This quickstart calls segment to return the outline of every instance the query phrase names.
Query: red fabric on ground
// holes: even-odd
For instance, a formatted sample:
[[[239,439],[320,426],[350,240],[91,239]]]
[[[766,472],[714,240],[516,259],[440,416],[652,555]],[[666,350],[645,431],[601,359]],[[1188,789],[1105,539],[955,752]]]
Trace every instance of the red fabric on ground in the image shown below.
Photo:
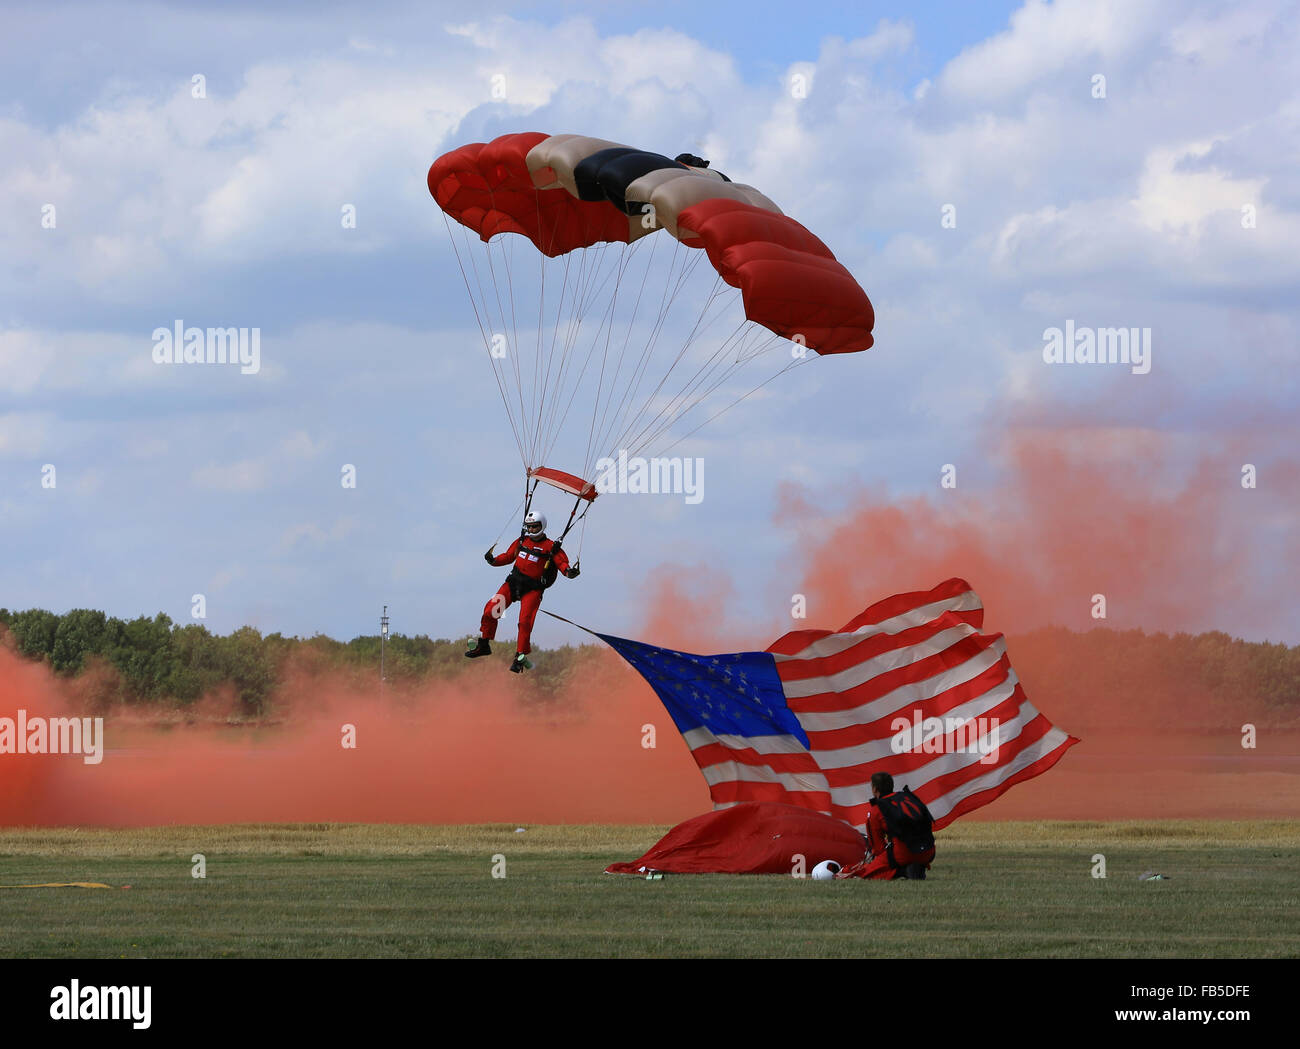
[[[856,829],[831,816],[797,806],[774,803],[746,803],[700,815],[677,825],[639,860],[609,865],[607,873],[635,874],[650,870],[672,873],[793,874],[798,863],[797,856],[803,856],[802,871],[808,876],[819,862],[832,859],[843,866],[854,865],[864,858],[865,842]]]

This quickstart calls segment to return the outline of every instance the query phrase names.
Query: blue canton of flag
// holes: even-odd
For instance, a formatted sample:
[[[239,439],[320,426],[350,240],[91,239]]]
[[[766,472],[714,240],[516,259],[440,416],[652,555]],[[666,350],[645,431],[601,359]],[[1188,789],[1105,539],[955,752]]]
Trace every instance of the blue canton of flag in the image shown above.
[[[702,727],[717,736],[747,737],[792,736],[806,748],[809,741],[795,714],[788,708],[773,656],[766,652],[732,653],[718,656],[698,655],[674,651],[600,633],[600,637],[623,656],[651,684],[681,734]]]

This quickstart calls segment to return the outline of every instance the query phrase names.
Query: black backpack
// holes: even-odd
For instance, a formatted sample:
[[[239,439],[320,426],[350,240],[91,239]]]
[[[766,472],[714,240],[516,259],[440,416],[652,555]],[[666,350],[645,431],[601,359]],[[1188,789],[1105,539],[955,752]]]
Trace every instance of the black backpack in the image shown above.
[[[921,854],[934,847],[933,819],[924,803],[905,785],[901,790],[880,798],[871,798],[870,803],[880,809],[890,838],[900,841],[914,854]]]

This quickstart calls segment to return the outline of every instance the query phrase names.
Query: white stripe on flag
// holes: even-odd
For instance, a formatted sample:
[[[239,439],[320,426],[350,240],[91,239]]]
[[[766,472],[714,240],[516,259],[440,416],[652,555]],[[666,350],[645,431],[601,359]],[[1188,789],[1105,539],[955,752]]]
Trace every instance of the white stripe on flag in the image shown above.
[[[791,680],[783,679],[783,689],[787,698],[797,699],[810,697],[825,693],[835,693],[847,691],[887,672],[911,665],[944,651],[966,638],[979,636],[979,632],[967,624],[959,624],[943,630],[922,642],[890,650],[874,657],[852,665],[834,674]]]
[[[701,771],[710,788],[722,783],[739,782],[778,783],[788,791],[802,792],[807,791],[825,792],[830,789],[825,776],[819,773],[802,774],[777,772],[765,765],[758,766],[732,761],[725,761],[701,767]]]
[[[813,752],[818,765],[824,770],[850,767],[882,759],[908,750],[894,750],[893,742],[897,733],[891,731],[889,735],[877,738],[858,745],[836,749],[819,749]],[[954,730],[950,726],[951,719],[960,719],[963,723],[982,716],[1011,697],[1018,682],[1013,671],[1009,677],[987,692],[943,714],[928,714],[918,702],[922,720],[931,715],[944,721],[945,736]],[[900,717],[907,716],[908,724],[912,725],[911,711],[900,712]]]
[[[851,632],[832,634],[813,642],[800,652],[792,654],[773,654],[776,661],[803,660],[836,655],[870,636],[896,634],[934,620],[947,611],[968,611],[981,608],[983,604],[973,591],[967,591],[957,596],[921,606],[877,623],[867,623]]]
[[[730,749],[751,749],[761,754],[809,754],[808,749],[796,738],[788,734],[780,735],[747,737],[731,734],[716,735],[703,726],[683,732],[683,737],[690,749],[694,750],[702,746],[717,743]]]
[[[940,694],[974,679],[998,663],[1005,654],[1005,641],[1000,639],[979,654],[928,679],[903,685],[882,696],[863,705],[836,711],[810,711],[796,712],[796,716],[805,732],[823,732],[871,723],[905,708],[926,704]],[[831,690],[818,690],[811,694],[821,694]]]

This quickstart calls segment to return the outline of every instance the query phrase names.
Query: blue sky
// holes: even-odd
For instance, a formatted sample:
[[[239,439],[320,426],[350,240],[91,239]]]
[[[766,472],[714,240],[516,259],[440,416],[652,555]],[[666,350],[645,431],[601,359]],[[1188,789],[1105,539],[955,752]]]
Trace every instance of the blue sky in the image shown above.
[[[902,498],[932,494],[938,465],[966,455],[971,477],[995,491],[1008,465],[971,452],[1003,425],[1083,425],[1169,446],[1185,468],[1237,441],[1278,478],[1295,447],[1300,142],[1295,3],[1058,3],[658,4],[653,9],[574,4],[185,5],[122,3],[10,6],[0,64],[0,605],[190,616],[192,594],[205,594],[208,626],[348,637],[372,630],[384,603],[403,633],[467,635],[498,578],[479,559],[518,499],[519,462],[440,215],[423,183],[430,160],[458,144],[515,130],[580,131],[667,153],[702,150],[733,177],[757,186],[826,241],[873,297],[878,345],[858,360],[828,360],[733,410],[674,451],[706,459],[707,498],[610,496],[591,515],[580,583],[547,599],[558,611],[616,634],[639,626],[638,600],[662,563],[727,570],[743,603],[768,602],[794,552],[776,513],[780,485],[795,482],[822,499],[828,531],[858,488]],[[1080,325],[1152,327],[1156,364],[1147,377],[1044,366],[1041,332],[1070,318]],[[180,318],[191,324],[260,328],[262,371],[157,367],[150,358],[152,330]],[[1296,493],[1272,490],[1255,522],[1229,538],[1255,551],[1251,570],[1267,582],[1296,528]],[[1273,638],[1300,639],[1295,605]],[[1230,607],[1203,622],[1233,632]],[[356,206],[356,229],[340,227],[341,205]],[[812,85],[800,101],[788,89],[797,73]],[[538,642],[574,639],[548,623]],[[40,487],[44,464],[57,467],[56,488]],[[346,464],[357,467],[355,490],[338,482]],[[945,205],[957,209],[956,229],[939,225]],[[494,100],[489,82],[499,72],[509,90]]]

